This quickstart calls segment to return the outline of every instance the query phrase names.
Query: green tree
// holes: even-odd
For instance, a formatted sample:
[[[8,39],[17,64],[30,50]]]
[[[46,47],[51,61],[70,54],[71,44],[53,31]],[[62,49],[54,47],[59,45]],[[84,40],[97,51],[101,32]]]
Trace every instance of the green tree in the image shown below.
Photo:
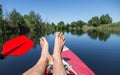
[[[76,22],[74,21],[72,22],[71,23],[71,27],[73,28],[77,26]]]
[[[65,25],[63,21],[60,21],[58,24],[58,26],[64,26]]]
[[[17,13],[16,9],[13,9],[13,10],[9,15],[8,17],[9,23],[8,23],[11,28],[12,32],[23,32],[24,34],[24,31],[28,30],[28,27],[26,25],[22,15],[18,12]]]
[[[98,17],[96,16],[94,17],[93,17],[88,21],[88,25],[90,25],[95,26],[95,27],[100,25],[100,21]]]
[[[78,20],[76,23],[77,26],[81,28],[83,27],[83,25],[87,24],[81,20]]]
[[[70,25],[68,22],[66,25],[67,30],[68,28],[69,30]]]
[[[0,5],[0,34],[2,31],[3,24],[3,20],[2,9],[2,5]]]
[[[100,24],[107,24],[112,23],[112,18],[108,15],[110,14],[105,14],[107,15],[102,15],[100,18]]]
[[[54,30],[56,29],[56,26],[53,21],[51,24]]]
[[[28,14],[30,15],[24,15],[24,19],[27,25],[30,29],[31,33],[32,32],[42,33],[42,31],[44,28],[45,27],[43,22],[42,21],[41,17],[38,13],[37,15],[34,11],[32,11]]]
[[[23,17],[25,22],[30,29],[30,16],[28,15],[24,15]]]
[[[58,24],[58,28],[61,30],[63,30],[65,27],[65,25],[63,21],[60,21]]]

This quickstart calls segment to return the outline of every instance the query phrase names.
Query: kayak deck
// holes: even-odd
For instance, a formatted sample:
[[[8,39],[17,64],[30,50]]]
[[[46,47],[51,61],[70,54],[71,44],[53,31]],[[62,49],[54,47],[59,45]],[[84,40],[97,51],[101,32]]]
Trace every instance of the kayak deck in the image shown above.
[[[62,56],[63,59],[72,66],[72,67],[78,74],[79,75],[95,75],[93,71],[89,68],[88,67],[87,65],[83,63],[83,61],[74,54],[70,49],[65,46],[63,49]]]

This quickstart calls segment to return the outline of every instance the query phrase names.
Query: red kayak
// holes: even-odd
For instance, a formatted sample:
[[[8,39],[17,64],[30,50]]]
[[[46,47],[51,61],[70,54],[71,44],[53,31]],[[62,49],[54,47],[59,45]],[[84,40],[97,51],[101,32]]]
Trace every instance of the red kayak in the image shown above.
[[[67,74],[70,75],[95,75],[95,74],[84,62],[73,53],[70,49],[65,46],[64,47],[62,53],[62,60]],[[44,75],[51,75],[52,73],[53,65],[55,64],[51,63],[47,68],[46,70],[46,74]]]
[[[64,47],[62,53],[62,57],[64,60],[63,64],[64,62],[65,64],[65,62],[71,66],[69,68],[71,75],[95,75],[95,74],[83,61],[73,53],[70,49],[65,46]]]

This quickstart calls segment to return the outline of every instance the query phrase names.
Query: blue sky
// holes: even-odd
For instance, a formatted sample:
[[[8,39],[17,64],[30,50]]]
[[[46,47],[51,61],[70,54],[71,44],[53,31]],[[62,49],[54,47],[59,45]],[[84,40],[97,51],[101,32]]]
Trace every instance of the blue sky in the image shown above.
[[[103,14],[109,13],[108,14],[113,18],[113,22],[115,22],[120,21],[120,0],[0,0],[0,4],[4,5],[3,6],[3,12],[6,13],[4,12],[9,12],[15,8],[15,9],[23,15],[25,14],[29,14],[30,11],[33,10],[37,13],[39,13],[41,16],[43,20],[43,21],[52,23],[50,22],[58,23],[60,21],[64,21],[66,23],[71,23],[73,21],[82,20],[86,22],[92,17],[95,16],[99,16],[99,17]]]

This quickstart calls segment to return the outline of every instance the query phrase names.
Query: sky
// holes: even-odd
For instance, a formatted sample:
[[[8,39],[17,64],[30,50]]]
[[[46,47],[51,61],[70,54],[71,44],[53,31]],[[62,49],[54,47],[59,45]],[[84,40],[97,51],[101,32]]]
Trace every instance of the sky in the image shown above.
[[[99,17],[104,14],[108,14],[107,13],[112,17],[113,21],[113,22],[117,22],[120,21],[120,0],[0,0],[0,4],[2,4],[3,8],[3,13],[5,14],[7,12],[11,12],[14,8],[23,15],[28,14],[29,14],[29,12],[33,10],[34,11],[37,13],[39,13],[41,17],[43,20],[43,21],[51,23],[52,22],[56,23],[56,24],[61,21],[64,21],[66,23],[70,23],[74,21],[81,20],[85,22],[89,22],[87,21],[93,17],[93,16],[97,16]]]

